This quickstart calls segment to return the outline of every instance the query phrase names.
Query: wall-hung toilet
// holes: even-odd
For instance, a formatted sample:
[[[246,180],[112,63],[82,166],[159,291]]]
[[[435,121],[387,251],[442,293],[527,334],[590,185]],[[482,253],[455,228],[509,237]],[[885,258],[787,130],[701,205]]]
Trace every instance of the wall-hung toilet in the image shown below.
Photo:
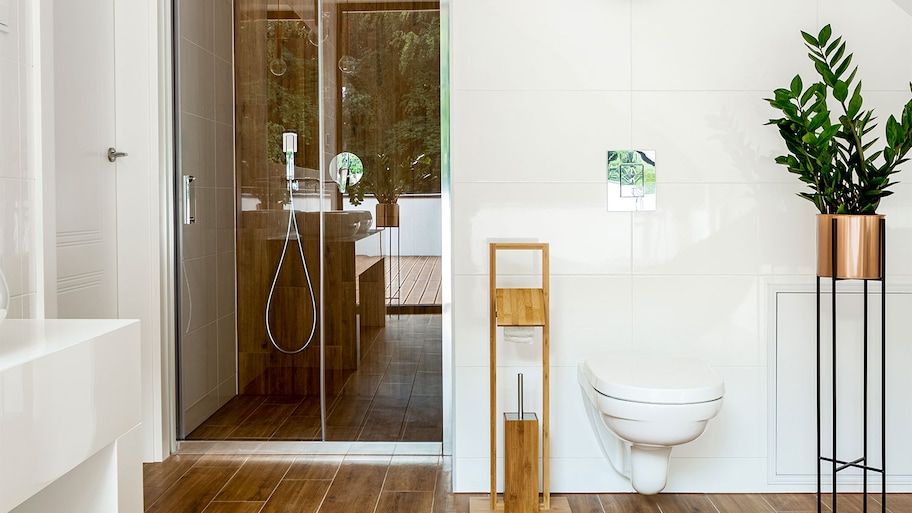
[[[610,354],[586,359],[578,368],[578,378],[587,412],[601,446],[615,470],[629,478],[634,489],[641,494],[656,494],[666,486],[670,454],[673,447],[694,440],[702,434],[707,424],[721,409],[724,386],[722,378],[702,362],[690,359],[664,358]]]

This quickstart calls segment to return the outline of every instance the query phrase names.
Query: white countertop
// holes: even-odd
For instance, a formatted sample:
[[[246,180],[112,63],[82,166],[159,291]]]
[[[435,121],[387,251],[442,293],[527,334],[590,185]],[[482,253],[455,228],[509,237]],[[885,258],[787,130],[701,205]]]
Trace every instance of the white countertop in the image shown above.
[[[138,321],[132,320],[108,319],[93,320],[75,319],[66,319],[26,320],[8,319],[0,323],[0,372],[38,358],[58,351]]]

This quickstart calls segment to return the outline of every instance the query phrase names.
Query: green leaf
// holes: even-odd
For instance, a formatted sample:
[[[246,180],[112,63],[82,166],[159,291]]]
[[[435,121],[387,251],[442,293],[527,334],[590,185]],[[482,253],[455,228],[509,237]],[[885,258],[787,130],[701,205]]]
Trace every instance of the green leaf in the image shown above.
[[[816,47],[819,46],[816,38],[807,32],[801,31],[801,34],[804,39],[807,43]]]
[[[814,95],[816,90],[816,86],[811,86],[803,94],[800,99],[800,105],[804,106],[812,99]]]
[[[847,114],[850,118],[854,118],[859,111],[862,106],[863,101],[861,96],[856,93],[851,99],[847,110]]]
[[[828,55],[832,53],[835,48],[839,45],[842,40],[842,36],[840,36],[830,43],[830,44],[826,49],[826,54]]]
[[[846,48],[846,44],[842,43],[833,55],[829,59],[829,63],[831,66],[835,66],[837,62],[841,59],[844,53]],[[829,54],[829,49],[827,53]]]
[[[829,116],[827,112],[820,112],[815,114],[806,128],[810,131],[815,131],[822,126],[829,120]]]
[[[790,92],[795,98],[799,97],[802,93],[803,88],[803,84],[800,75],[795,75],[791,82],[790,87]]]
[[[812,58],[815,62],[815,68],[824,81],[828,86],[833,87],[836,81],[836,77],[826,64],[825,62],[817,60]]]
[[[886,136],[887,144],[891,147],[897,147],[901,144],[904,133],[902,125],[898,122],[892,114],[888,119],[886,125]]]
[[[818,46],[824,46],[832,34],[832,30],[830,24],[826,24],[821,30],[818,35],[818,42],[819,42]]]
[[[850,65],[854,56],[850,53],[840,64],[834,72],[837,77],[839,77],[843,75]],[[854,77],[855,71],[854,69],[851,76]]]
[[[838,79],[833,86],[833,95],[838,101],[843,102],[847,99],[848,95],[848,85],[844,82]]]

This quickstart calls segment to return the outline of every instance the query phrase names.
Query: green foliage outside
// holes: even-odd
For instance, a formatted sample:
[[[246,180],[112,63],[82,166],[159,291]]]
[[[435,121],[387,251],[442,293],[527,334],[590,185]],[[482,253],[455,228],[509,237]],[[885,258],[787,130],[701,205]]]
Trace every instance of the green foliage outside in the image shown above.
[[[348,38],[347,54],[343,57],[342,87],[343,149],[362,157],[365,167],[364,179],[348,190],[351,204],[361,204],[366,193],[395,200],[401,193],[439,193],[441,157],[440,91],[440,16],[437,10],[422,11],[352,12],[343,14],[342,29]]]
[[[295,163],[300,166],[318,167],[319,148],[314,144],[318,136],[319,116],[317,86],[318,76],[317,48],[307,41],[308,29],[302,21],[272,21],[267,24],[267,62],[276,58],[277,29],[281,36],[281,57],[288,69],[280,76],[267,72],[268,116],[268,134],[267,152],[269,162],[285,165],[285,156],[282,150],[282,135],[285,131],[298,133],[298,152]]]

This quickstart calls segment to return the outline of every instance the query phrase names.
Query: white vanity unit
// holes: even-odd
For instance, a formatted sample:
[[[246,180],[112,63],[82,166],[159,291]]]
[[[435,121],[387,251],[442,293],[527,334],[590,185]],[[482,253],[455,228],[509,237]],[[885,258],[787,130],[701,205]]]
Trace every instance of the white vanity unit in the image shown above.
[[[63,511],[74,513],[142,512],[142,474],[140,328],[138,320],[5,320],[0,327],[0,512],[29,513]]]

